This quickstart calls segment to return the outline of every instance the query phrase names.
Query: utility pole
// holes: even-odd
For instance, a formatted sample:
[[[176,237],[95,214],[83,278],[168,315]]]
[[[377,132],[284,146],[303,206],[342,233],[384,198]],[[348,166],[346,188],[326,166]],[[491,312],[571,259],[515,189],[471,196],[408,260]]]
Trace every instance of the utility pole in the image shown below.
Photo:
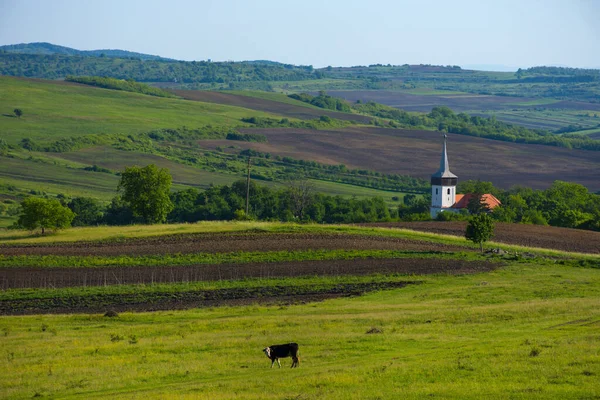
[[[250,182],[250,176],[251,162],[251,158],[252,157],[248,156],[247,173],[247,184],[246,203],[246,207],[245,214],[246,212],[246,217],[248,217],[249,209],[249,202]]]

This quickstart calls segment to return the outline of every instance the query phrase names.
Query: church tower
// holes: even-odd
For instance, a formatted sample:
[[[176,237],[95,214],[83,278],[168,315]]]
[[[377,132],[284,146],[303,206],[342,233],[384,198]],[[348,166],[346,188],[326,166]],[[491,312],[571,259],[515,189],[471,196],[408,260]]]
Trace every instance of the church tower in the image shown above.
[[[439,212],[449,209],[455,204],[456,194],[456,187],[458,179],[456,175],[452,174],[449,169],[446,145],[447,135],[444,135],[444,141],[440,164],[440,168],[436,173],[431,176],[432,194],[432,201],[430,211],[432,218],[435,218]]]

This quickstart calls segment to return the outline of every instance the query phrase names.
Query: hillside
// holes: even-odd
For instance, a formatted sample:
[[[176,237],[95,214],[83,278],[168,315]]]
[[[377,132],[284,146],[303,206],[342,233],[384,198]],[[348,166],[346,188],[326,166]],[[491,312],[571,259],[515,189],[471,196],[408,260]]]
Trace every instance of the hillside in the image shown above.
[[[172,98],[163,98],[81,85],[75,83],[0,77],[0,128],[3,132],[0,171],[0,198],[16,200],[30,193],[76,196],[90,196],[107,202],[114,196],[118,179],[117,173],[128,166],[154,164],[169,169],[173,177],[176,191],[190,186],[205,190],[212,185],[229,184],[244,177],[246,172],[246,156],[238,156],[241,141],[226,140],[225,149],[215,149],[204,144],[204,140],[225,138],[228,133],[249,125],[240,120],[247,117],[272,118],[277,121],[289,115],[285,112],[279,115],[241,107]],[[397,192],[383,191],[374,186],[356,186],[331,179],[343,175],[332,170],[327,181],[315,180],[315,186],[320,192],[336,195],[365,197],[382,196],[390,203],[393,197],[399,198]],[[277,185],[296,176],[302,176],[302,167],[292,161],[273,160],[254,167],[253,176],[267,185]],[[292,103],[287,111],[306,110],[315,114],[303,116],[317,118],[325,112]],[[23,115],[18,119],[11,110],[17,107],[23,110]],[[98,173],[94,166],[105,169]],[[291,117],[291,123],[301,122]],[[9,218],[3,225],[12,223]]]
[[[533,128],[541,128],[560,132],[577,132],[596,136],[600,127],[598,104],[600,93],[600,70],[550,67],[538,67],[512,72],[470,71],[456,66],[417,65],[379,65],[317,68],[287,64],[266,60],[237,62],[179,61],[118,50],[104,50],[82,51],[45,43],[34,43],[5,46],[0,51],[0,75],[50,79],[63,79],[69,75],[82,76],[101,76],[145,82],[163,88],[213,90],[245,90],[292,93],[327,91],[352,100],[375,101],[401,108],[428,112],[435,106],[448,106],[456,112],[465,111],[473,115],[495,116],[500,120]]]
[[[103,57],[134,58],[145,60],[169,60],[159,56],[140,53],[123,50],[113,49],[85,50],[79,50],[67,47],[44,42],[35,42],[33,43],[28,43],[0,46],[0,53],[4,52],[8,53],[23,54],[52,55],[86,56]]]
[[[349,169],[372,171],[381,174],[406,175],[427,180],[436,167],[439,156],[439,133],[342,125],[323,125],[317,129],[285,127],[279,128],[256,128],[242,122],[240,118],[255,117],[288,118],[291,122],[322,115],[358,121],[369,119],[359,115],[327,111],[275,94],[263,97],[211,92],[175,92],[194,100],[159,98],[145,95],[78,85],[73,83],[0,77],[0,126],[15,158],[3,164],[1,173],[5,182],[23,190],[39,189],[51,193],[87,194],[106,200],[113,196],[116,175],[81,170],[94,164],[115,172],[132,163],[154,163],[171,169],[176,184],[206,188],[211,184],[228,184],[245,175],[245,157],[239,158],[239,153],[249,148],[272,156],[254,167],[255,176],[268,184],[284,181],[295,174],[315,177],[318,189],[333,194],[383,195],[389,202],[395,193],[377,191],[386,187],[373,175],[353,175],[337,172],[333,175],[324,175],[324,168],[310,169],[294,160],[316,161],[325,166],[345,165]],[[500,142],[461,135],[451,135],[449,150],[452,168],[462,180],[473,179],[487,180],[504,189],[516,184],[545,189],[556,179],[581,183],[593,191],[600,190],[595,174],[600,162],[594,152],[578,151],[552,147]],[[266,136],[266,143],[225,140],[227,129]],[[147,135],[160,128],[178,130],[177,136],[160,134]],[[31,150],[49,148],[51,153],[23,150],[23,139],[30,139],[26,146]],[[17,119],[11,112],[17,106],[25,113]],[[2,190],[4,194],[13,196],[23,192]],[[341,180],[361,187],[340,184]]]
[[[160,128],[176,128],[182,126],[197,127],[211,124],[231,126],[240,124],[240,118],[253,115],[274,117],[276,115],[237,107],[215,104],[154,97],[141,94],[91,87],[68,82],[58,82],[43,80],[32,80],[0,77],[0,121],[4,132],[3,139],[13,145],[25,138],[45,143],[62,138],[76,136],[141,133]],[[12,111],[17,107],[25,112],[22,118],[14,118]]]

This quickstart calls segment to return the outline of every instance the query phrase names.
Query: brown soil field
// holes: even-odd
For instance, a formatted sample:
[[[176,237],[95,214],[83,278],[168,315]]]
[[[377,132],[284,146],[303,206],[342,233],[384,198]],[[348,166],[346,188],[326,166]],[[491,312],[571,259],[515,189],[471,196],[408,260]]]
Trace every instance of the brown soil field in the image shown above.
[[[545,226],[502,223],[496,223],[493,240],[498,242],[518,245],[584,253],[600,254],[600,232]],[[383,223],[363,224],[367,226],[376,226],[394,228],[404,228],[412,230],[445,234],[464,237],[466,222],[435,222],[405,222]]]
[[[516,97],[470,94],[426,95],[419,95],[407,93],[388,91],[327,91],[329,95],[345,99],[351,103],[359,99],[363,102],[372,101],[409,111],[428,112],[435,106],[448,106],[456,112],[475,110],[497,111],[511,109],[517,107],[521,109],[534,108],[540,106],[532,106],[514,105],[520,103],[539,100],[539,98]],[[600,111],[600,104],[574,101],[560,101],[553,104],[547,104],[542,107],[547,108],[577,110],[591,110]]]
[[[448,252],[469,250],[464,247],[397,238],[335,234],[279,234],[263,233],[241,234],[219,233],[209,234],[189,234],[155,237],[112,242],[93,242],[59,243],[48,245],[0,245],[0,255],[10,256],[17,255],[52,255],[75,256],[100,256],[172,254],[185,254],[202,252],[211,253],[250,251],[285,251],[317,249],[381,250],[431,251]]]
[[[55,288],[89,286],[102,286],[122,284],[146,284],[246,279],[251,278],[265,278],[311,276],[367,275],[376,273],[387,274],[397,273],[402,274],[437,274],[441,273],[464,274],[488,271],[498,266],[498,263],[483,261],[471,261],[429,258],[401,258],[397,259],[366,259],[286,262],[270,263],[264,262],[258,263],[147,267],[52,268],[0,268],[0,289],[27,288]]]
[[[288,156],[297,159],[312,160],[328,164],[345,164],[348,168],[368,169],[386,173],[402,174],[427,179],[438,169],[441,151],[441,137],[439,132],[363,127],[353,127],[336,130],[307,130],[290,128],[260,129],[241,129],[247,133],[258,133],[267,136],[268,143],[236,142],[238,146],[282,156]],[[507,189],[515,184],[544,190],[557,180],[580,183],[594,192],[600,190],[600,180],[597,175],[600,165],[599,152],[569,149],[540,145],[512,143],[449,133],[448,153],[451,170],[462,180],[476,180],[491,181],[495,186]],[[228,146],[232,142],[223,140],[201,141],[202,147]]]
[[[45,298],[10,300],[0,301],[0,315],[52,314],[65,313],[104,313],[108,310],[121,312],[126,311],[149,311],[183,309],[229,305],[234,306],[255,304],[284,305],[320,301],[331,298],[359,296],[364,293],[379,290],[397,289],[412,284],[420,284],[418,281],[394,281],[390,282],[356,283],[337,284],[333,286],[321,288],[316,288],[312,286],[283,286],[186,291],[182,292],[153,293],[149,296],[140,296],[136,294],[100,294],[92,297],[76,296],[66,296],[59,298]]]
[[[264,99],[247,96],[218,92],[190,90],[167,90],[187,100],[215,103],[246,108],[275,114],[291,118],[306,119],[314,119],[324,115],[341,120],[354,121],[361,123],[369,123],[370,117],[326,110],[317,109]]]

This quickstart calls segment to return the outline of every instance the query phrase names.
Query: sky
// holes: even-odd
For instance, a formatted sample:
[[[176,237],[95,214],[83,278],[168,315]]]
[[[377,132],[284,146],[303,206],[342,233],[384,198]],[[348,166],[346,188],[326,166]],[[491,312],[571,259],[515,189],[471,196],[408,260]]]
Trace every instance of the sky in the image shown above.
[[[600,69],[600,0],[327,0],[168,0],[0,0],[0,45],[35,42],[47,42],[82,50],[105,49],[122,49],[182,60],[240,61],[245,60],[270,60],[299,65],[312,65],[316,67],[380,64],[420,64],[453,65],[498,70],[512,70],[539,65],[554,65]]]

